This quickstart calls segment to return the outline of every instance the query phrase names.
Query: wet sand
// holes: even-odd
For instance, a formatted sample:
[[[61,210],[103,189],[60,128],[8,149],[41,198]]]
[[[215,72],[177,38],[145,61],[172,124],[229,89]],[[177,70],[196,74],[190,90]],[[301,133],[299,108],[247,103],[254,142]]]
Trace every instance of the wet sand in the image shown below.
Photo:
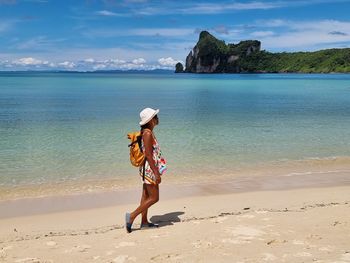
[[[284,190],[291,189],[317,187],[320,188],[346,185],[350,185],[350,173],[344,172],[315,172],[304,174],[293,174],[249,176],[240,175],[228,180],[218,182],[186,183],[167,183],[165,179],[160,188],[160,198],[163,200],[174,199],[183,197],[198,196],[217,195],[257,191]],[[92,193],[86,193],[80,194],[51,196],[0,201],[0,219],[2,218],[59,212],[98,208],[110,206],[114,206],[137,203],[140,197],[141,187],[140,182],[134,182],[139,187],[127,188],[124,190],[115,190]]]
[[[337,175],[346,173],[350,174],[350,156],[336,156],[338,157],[320,158],[315,158],[299,160],[284,160],[251,164],[243,164],[239,166],[229,165],[229,168],[217,167],[213,168],[213,164],[208,164],[195,172],[177,169],[172,170],[170,166],[168,173],[164,176],[163,185],[177,185],[218,184],[232,181],[240,186],[241,182],[249,182],[241,187],[251,191],[257,183],[266,181],[268,177],[276,177],[278,182],[283,184],[283,180],[279,178],[292,177],[298,186],[302,184],[301,180],[305,177],[306,182],[326,184],[331,182],[324,182],[324,178],[330,178],[334,175],[334,180],[337,184]],[[30,185],[0,185],[0,201],[34,198],[66,196],[112,192],[116,192],[128,190],[133,190],[140,185],[140,179],[137,169],[130,167],[133,175],[127,175],[119,174],[113,177],[109,178],[102,177],[97,179],[91,179],[84,178],[77,180],[62,181]],[[267,185],[271,184],[271,179],[265,184]],[[342,185],[342,178],[338,185]],[[215,170],[215,173],[208,172]]]

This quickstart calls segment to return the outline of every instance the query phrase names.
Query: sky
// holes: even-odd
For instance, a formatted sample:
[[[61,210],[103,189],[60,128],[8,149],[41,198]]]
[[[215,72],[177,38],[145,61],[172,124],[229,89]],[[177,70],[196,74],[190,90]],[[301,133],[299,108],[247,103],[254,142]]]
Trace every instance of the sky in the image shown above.
[[[237,44],[241,40],[256,39],[262,42],[262,49],[273,52],[313,51],[322,49],[350,47],[350,0],[302,0],[286,1],[282,0],[254,1],[246,0],[235,1],[231,0],[223,1],[208,0],[184,1],[116,0],[0,0],[0,71],[29,70],[72,70],[76,71],[111,70],[131,70],[173,69],[177,62],[185,62],[187,56],[198,40],[199,33],[203,30],[207,30],[216,37],[228,43]]]

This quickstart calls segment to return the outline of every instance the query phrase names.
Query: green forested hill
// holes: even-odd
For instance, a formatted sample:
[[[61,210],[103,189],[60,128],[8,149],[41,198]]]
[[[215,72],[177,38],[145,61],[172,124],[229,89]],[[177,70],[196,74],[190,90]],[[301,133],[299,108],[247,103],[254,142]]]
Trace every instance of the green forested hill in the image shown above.
[[[326,73],[337,72],[341,73],[350,72],[350,48],[346,48],[342,49],[329,49],[312,52],[276,53],[272,53],[264,51],[257,52],[243,58],[239,62],[242,71],[253,72],[289,72],[312,73]]]

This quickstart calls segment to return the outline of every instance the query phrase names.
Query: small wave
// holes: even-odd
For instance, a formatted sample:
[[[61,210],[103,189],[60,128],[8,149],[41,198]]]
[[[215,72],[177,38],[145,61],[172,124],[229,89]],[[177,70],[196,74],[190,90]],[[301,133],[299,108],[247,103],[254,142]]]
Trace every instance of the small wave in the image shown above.
[[[299,172],[294,172],[282,175],[280,176],[289,177],[294,176],[298,176],[314,174],[324,174],[337,173],[341,173],[350,172],[350,170],[333,170],[331,171],[315,171]]]
[[[277,161],[272,161],[271,164],[283,165],[288,164],[295,164],[295,165],[299,164],[303,165],[304,164],[341,164],[350,165],[350,156],[328,156],[326,157],[307,157],[300,159],[285,159],[287,158],[276,160]]]

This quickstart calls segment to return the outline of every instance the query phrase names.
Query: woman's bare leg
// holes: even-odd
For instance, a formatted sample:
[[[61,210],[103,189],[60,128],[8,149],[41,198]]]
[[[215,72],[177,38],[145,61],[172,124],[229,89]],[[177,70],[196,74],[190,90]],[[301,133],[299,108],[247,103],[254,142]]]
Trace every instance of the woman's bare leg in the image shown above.
[[[130,222],[128,223],[133,223],[133,222],[137,216],[143,212],[147,211],[149,207],[158,202],[159,198],[159,187],[158,185],[144,184],[145,187],[148,194],[148,198],[143,202],[142,201],[138,208],[130,214]]]
[[[143,205],[149,197],[149,193],[147,191],[146,184],[143,184],[142,198],[141,199],[140,205]],[[148,224],[148,216],[147,218],[148,209],[144,209],[146,210],[142,211],[142,217],[141,224]]]

